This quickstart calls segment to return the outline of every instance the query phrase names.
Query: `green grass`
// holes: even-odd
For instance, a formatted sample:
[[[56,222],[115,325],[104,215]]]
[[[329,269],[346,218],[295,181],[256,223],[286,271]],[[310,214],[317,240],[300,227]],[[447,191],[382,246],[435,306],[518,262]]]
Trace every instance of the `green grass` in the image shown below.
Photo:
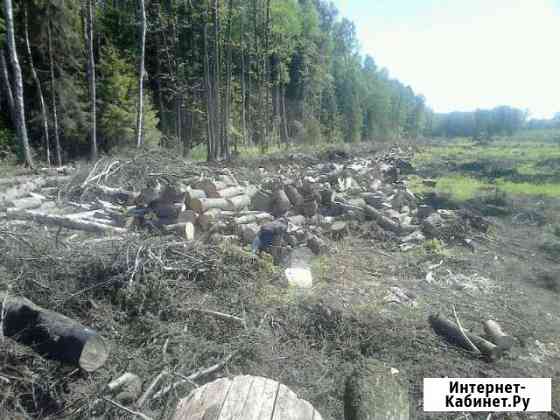
[[[456,201],[465,201],[473,198],[484,190],[491,188],[490,184],[485,183],[477,179],[465,176],[458,175],[456,176],[451,176],[443,177],[437,180],[436,190],[440,193],[447,194]]]

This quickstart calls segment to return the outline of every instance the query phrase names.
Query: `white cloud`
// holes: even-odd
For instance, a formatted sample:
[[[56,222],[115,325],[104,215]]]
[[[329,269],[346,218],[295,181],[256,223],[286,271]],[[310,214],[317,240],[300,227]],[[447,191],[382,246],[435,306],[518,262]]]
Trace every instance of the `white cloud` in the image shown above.
[[[386,25],[364,25],[364,19],[358,20],[358,31],[364,52],[372,54],[380,65],[387,67],[392,75],[411,85],[416,91],[425,94],[430,105],[437,111],[468,110],[505,104],[530,109],[533,115],[539,117],[549,117],[555,112],[560,112],[560,56],[558,44],[560,37],[560,17],[553,0],[467,0],[468,6],[458,14],[456,9],[448,8],[434,9],[431,16],[423,15],[409,25],[402,24],[397,27]],[[450,1],[446,4],[458,4]]]

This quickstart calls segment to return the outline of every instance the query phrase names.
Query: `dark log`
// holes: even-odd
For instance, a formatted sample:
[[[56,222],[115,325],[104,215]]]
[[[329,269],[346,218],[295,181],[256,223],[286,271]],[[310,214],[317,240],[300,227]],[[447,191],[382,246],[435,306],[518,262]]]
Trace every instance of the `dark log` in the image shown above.
[[[271,209],[272,202],[272,198],[271,193],[265,190],[260,189],[252,196],[251,205],[251,209],[270,213]]]
[[[310,235],[310,236],[307,241],[307,245],[310,250],[316,255],[320,255],[324,254],[327,250],[328,248],[326,244],[322,239],[315,235]]]
[[[492,320],[488,320],[483,323],[485,333],[489,340],[497,346],[502,350],[509,350],[513,346],[515,341],[513,337],[504,333],[498,323]]]
[[[193,184],[193,188],[203,190],[206,194],[208,198],[220,198],[218,191],[226,189],[228,185],[222,182],[218,181],[213,181],[206,179]]]
[[[397,234],[401,234],[401,226],[397,223],[386,217],[373,207],[366,205],[364,208],[366,215],[373,220],[382,228],[393,232]]]
[[[29,346],[42,356],[66,363],[77,365],[88,372],[92,372],[103,366],[109,355],[109,350],[105,342],[96,332],[61,314],[42,308],[25,298],[8,296],[4,292],[0,292],[0,299],[4,315],[3,326],[3,332],[5,336],[9,337],[22,344]]]
[[[303,203],[303,198],[295,186],[290,184],[291,185],[286,185],[284,188],[286,194],[290,201],[292,205],[292,206],[297,207],[301,206]]]
[[[442,336],[451,343],[470,351],[473,349],[457,325],[439,314],[428,316],[430,324],[436,333]],[[500,348],[481,337],[464,330],[466,336],[480,351],[483,354],[492,360],[495,360],[499,358],[502,352]]]
[[[192,241],[195,236],[195,228],[193,222],[183,222],[169,225],[165,225],[161,226],[161,227],[164,232],[176,234],[178,236],[188,241]]]
[[[283,216],[291,207],[291,203],[287,195],[284,190],[279,189],[274,192],[272,198],[272,202],[271,211],[274,216],[277,217]]]

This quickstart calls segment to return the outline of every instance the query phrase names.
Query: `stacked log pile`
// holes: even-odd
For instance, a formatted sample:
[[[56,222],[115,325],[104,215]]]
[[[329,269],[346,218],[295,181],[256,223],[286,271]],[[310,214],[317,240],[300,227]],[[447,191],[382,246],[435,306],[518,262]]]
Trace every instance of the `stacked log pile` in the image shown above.
[[[409,152],[396,148],[383,155],[370,158],[359,157],[339,159],[334,162],[317,162],[305,167],[287,164],[270,175],[265,168],[260,168],[260,175],[240,183],[229,170],[207,170],[199,177],[170,180],[156,175],[149,179],[146,186],[138,191],[106,185],[102,182],[107,176],[91,173],[82,184],[82,202],[64,203],[79,208],[79,212],[60,211],[57,215],[43,209],[48,196],[32,192],[38,188],[49,188],[68,179],[64,176],[22,179],[18,193],[9,190],[0,194],[0,211],[5,210],[8,218],[103,234],[122,234],[133,228],[145,228],[164,234],[175,234],[187,240],[219,240],[226,237],[244,244],[251,243],[262,224],[285,218],[289,226],[286,246],[307,245],[318,253],[325,251],[325,238],[337,240],[345,237],[353,227],[367,220],[373,221],[379,228],[400,241],[402,249],[406,250],[419,245],[425,237],[452,240],[456,236],[466,236],[468,229],[486,230],[489,226],[484,219],[471,213],[436,210],[423,204],[409,189],[401,174],[413,172]]]

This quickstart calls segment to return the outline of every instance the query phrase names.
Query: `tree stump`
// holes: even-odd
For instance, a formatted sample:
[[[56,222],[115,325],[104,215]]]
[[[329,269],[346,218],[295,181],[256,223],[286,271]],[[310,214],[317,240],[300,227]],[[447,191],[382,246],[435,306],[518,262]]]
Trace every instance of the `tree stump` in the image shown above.
[[[358,366],[351,375],[347,378],[344,396],[344,412],[345,420],[408,420],[410,416],[410,404],[407,390],[401,384],[398,377],[398,371],[395,371],[379,362],[374,360],[370,360],[362,365]]]
[[[296,394],[284,385],[270,379],[246,375],[232,378],[222,378],[194,390],[185,398],[180,401],[173,416],[173,420],[192,420],[215,419],[244,420],[260,420],[264,419],[277,420],[322,420],[321,416],[309,402],[298,398]]]

